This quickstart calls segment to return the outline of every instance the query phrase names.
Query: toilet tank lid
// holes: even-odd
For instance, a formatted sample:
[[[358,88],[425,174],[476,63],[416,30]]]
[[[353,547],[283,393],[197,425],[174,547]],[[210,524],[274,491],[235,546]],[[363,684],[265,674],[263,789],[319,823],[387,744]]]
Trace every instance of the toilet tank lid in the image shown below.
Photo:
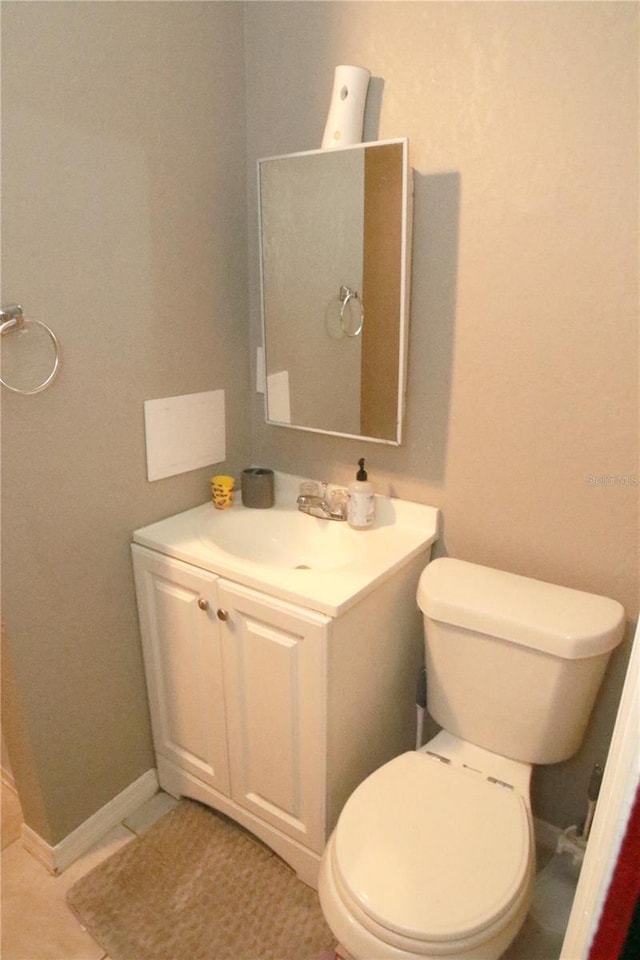
[[[418,605],[424,614],[429,618],[540,650],[565,659],[580,659],[594,656],[612,650],[622,639],[625,619],[624,608],[615,600],[451,558],[440,558],[431,562],[422,573],[417,590]]]

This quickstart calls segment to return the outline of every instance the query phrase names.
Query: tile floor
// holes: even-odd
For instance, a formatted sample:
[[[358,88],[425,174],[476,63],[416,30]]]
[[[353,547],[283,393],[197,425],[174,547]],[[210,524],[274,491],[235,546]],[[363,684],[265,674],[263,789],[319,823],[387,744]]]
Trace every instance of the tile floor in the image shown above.
[[[60,876],[54,877],[21,846],[20,833],[22,818],[19,801],[14,791],[2,782],[1,788],[2,836],[1,870],[2,876],[1,922],[1,940],[0,955],[3,960],[109,960],[108,955],[81,925],[67,906],[65,893],[81,876],[143,832],[178,802],[161,791],[111,831],[90,851],[74,863]],[[554,960],[560,955],[561,937],[548,934],[529,917],[503,960]],[[549,859],[549,852],[539,851],[539,868]]]
[[[59,877],[52,877],[42,865],[24,850],[20,837],[22,815],[18,798],[12,789],[2,782],[1,790],[2,836],[1,871],[2,875],[1,924],[1,940],[0,955],[3,960],[109,960],[107,954],[81,925],[66,903],[66,892],[79,878],[145,830],[178,802],[164,793],[159,793],[106,835],[94,848],[74,863]]]

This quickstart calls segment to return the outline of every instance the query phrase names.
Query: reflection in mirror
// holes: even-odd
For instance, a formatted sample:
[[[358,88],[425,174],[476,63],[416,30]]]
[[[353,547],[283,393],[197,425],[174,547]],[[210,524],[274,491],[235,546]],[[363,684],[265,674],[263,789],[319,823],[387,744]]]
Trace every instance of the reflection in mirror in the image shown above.
[[[410,197],[407,139],[269,158],[259,161],[259,179],[263,325],[265,352],[267,421],[296,428],[395,444],[400,444],[404,397],[407,340]]]

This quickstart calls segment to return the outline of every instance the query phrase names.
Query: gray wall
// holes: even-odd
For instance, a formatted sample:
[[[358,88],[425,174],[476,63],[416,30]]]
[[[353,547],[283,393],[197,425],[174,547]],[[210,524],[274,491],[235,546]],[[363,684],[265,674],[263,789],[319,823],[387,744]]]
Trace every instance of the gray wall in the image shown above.
[[[616,597],[637,617],[637,487],[589,484],[588,476],[637,474],[637,8],[634,4],[352,3],[3,3],[3,302],[22,301],[28,313],[49,322],[61,339],[65,366],[51,390],[30,399],[3,393],[3,508],[4,730],[27,821],[50,844],[60,839],[153,765],[128,548],[132,528],[206,500],[209,468],[151,484],[146,481],[142,400],[224,387],[227,397],[227,472],[236,473],[249,461],[346,482],[363,454],[379,491],[441,506],[445,517],[442,552]],[[261,398],[249,390],[259,332],[255,159],[320,146],[335,68],[340,62],[366,65],[374,75],[365,124],[365,138],[409,136],[416,185],[407,441],[399,450],[265,426]],[[606,751],[624,668],[624,650],[614,665],[580,758],[538,775],[534,799],[537,814],[562,826],[580,816],[590,765]]]
[[[365,138],[408,136],[415,184],[412,292],[406,441],[400,449],[317,436],[263,424],[259,397],[254,400],[253,457],[268,465],[337,482],[349,481],[362,454],[378,491],[442,507],[445,527],[439,552],[617,598],[634,620],[638,611],[638,486],[590,484],[589,476],[638,476],[638,7],[632,4],[586,3],[249,3],[246,10],[250,258],[253,343],[260,339],[252,161],[259,157],[320,146],[336,64],[366,65],[373,75],[365,116]],[[535,773],[534,812],[563,826],[583,816],[586,785],[592,765],[606,754],[629,645],[616,657],[582,752],[575,760]]]
[[[211,467],[149,484],[146,478],[143,400],[223,388],[226,394],[227,470],[238,471],[249,459],[245,180],[243,14],[241,4],[171,3],[11,3],[3,3],[3,303],[21,301],[27,314],[48,322],[61,340],[62,372],[50,389],[32,398],[2,392],[2,557],[5,658],[13,677],[7,732],[12,763],[28,823],[53,845],[154,764],[129,554],[132,529],[206,500]]]

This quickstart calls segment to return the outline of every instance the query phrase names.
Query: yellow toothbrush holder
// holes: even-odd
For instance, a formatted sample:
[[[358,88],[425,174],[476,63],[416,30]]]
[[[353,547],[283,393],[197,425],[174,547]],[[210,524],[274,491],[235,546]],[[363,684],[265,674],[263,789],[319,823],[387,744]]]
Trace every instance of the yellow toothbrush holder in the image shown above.
[[[214,508],[223,510],[232,506],[235,481],[233,477],[222,475],[216,475],[211,480],[211,489]]]

